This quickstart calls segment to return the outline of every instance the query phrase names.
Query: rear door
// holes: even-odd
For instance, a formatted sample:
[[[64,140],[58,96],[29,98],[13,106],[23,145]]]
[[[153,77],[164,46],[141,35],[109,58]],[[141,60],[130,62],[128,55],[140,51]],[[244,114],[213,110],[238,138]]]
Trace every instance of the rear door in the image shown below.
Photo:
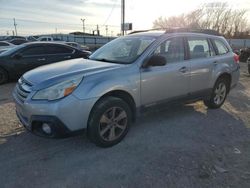
[[[197,93],[197,94],[201,93],[206,92],[210,89],[211,89],[210,82],[212,78],[212,76],[213,70],[217,62],[216,63],[215,51],[214,51],[210,42],[206,37],[187,37],[186,39],[188,51],[189,60],[191,67],[190,75],[191,77],[190,93],[194,94]]]

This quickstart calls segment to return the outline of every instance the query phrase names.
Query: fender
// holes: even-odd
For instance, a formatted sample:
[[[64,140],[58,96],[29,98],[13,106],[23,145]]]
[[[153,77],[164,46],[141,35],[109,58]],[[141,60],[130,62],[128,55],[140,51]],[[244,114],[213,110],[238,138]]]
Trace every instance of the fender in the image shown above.
[[[124,69],[116,70],[116,72],[112,72],[112,73],[108,71],[104,73],[91,75],[84,78],[83,82],[82,83],[80,83],[84,85],[78,88],[85,88],[81,90],[77,88],[74,93],[75,96],[82,100],[87,99],[94,98],[98,98],[98,99],[107,93],[118,90],[127,92],[128,93],[132,96],[136,104],[136,106],[139,106],[140,98],[140,74],[138,66],[130,66]]]

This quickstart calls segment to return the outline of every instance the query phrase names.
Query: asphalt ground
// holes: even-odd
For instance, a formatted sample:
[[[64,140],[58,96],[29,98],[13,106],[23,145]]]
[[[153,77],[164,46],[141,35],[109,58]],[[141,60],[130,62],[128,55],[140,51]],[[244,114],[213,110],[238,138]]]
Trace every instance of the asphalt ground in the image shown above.
[[[162,109],[157,109],[144,114],[132,125],[128,134],[122,142],[111,148],[98,148],[87,139],[85,135],[81,135],[64,139],[50,139],[38,137],[24,130],[20,124],[15,114],[15,107],[12,100],[11,95],[15,83],[11,83],[0,86],[0,188],[19,187],[31,188],[48,187],[106,187],[110,188],[115,187],[182,187],[195,187],[199,188],[214,187],[250,187],[250,78],[246,71],[245,64],[242,64],[240,81],[236,88],[231,91],[225,103],[221,109],[213,110],[207,109],[202,102],[187,104],[172,105]]]

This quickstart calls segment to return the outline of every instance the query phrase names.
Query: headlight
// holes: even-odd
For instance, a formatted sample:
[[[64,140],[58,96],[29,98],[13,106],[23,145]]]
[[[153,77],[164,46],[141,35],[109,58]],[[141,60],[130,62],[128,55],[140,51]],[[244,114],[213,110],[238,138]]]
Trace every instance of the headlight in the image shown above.
[[[72,93],[75,89],[80,83],[83,77],[84,76],[77,76],[70,78],[70,79],[57,84],[45,89],[43,89],[39,91],[34,95],[32,99],[37,100],[54,100],[62,98]]]

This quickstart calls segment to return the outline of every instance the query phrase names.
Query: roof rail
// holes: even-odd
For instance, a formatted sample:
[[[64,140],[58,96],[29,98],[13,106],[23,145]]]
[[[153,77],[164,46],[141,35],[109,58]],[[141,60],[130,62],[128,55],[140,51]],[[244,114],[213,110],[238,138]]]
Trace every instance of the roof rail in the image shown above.
[[[129,35],[137,33],[145,32],[152,31],[161,31],[159,30],[164,31],[164,29],[160,28],[155,28],[153,29],[141,30],[133,31],[128,34]]]
[[[215,30],[209,29],[200,29],[184,28],[167,28],[165,32],[166,33],[176,33],[185,32],[200,33],[214,35],[221,36],[221,34]]]

